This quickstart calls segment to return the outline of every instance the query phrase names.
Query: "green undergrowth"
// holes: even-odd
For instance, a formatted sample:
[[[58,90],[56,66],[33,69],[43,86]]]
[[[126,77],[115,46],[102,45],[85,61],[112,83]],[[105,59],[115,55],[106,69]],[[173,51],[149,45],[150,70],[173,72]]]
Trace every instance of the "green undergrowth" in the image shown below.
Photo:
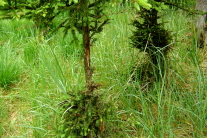
[[[194,137],[207,137],[206,118],[207,111],[206,84],[206,78],[204,70],[200,65],[203,61],[204,51],[197,49],[193,24],[193,17],[189,16],[183,11],[167,11],[163,13],[162,20],[166,21],[165,27],[171,31],[173,38],[171,43],[172,48],[168,55],[168,68],[167,75],[157,82],[142,81],[137,77],[132,78],[140,68],[138,68],[149,60],[147,54],[136,49],[131,46],[129,38],[132,34],[133,28],[130,19],[135,18],[133,11],[120,7],[116,7],[116,9],[108,10],[111,19],[102,32],[97,36],[97,41],[93,44],[91,53],[92,59],[91,63],[94,70],[93,81],[101,86],[94,91],[102,97],[103,103],[111,105],[104,109],[112,109],[107,117],[107,123],[100,126],[98,126],[101,131],[107,133],[106,137]],[[4,70],[13,77],[8,76],[3,78],[16,78],[8,81],[9,90],[4,88],[4,83],[0,90],[0,122],[0,133],[2,138],[13,137],[64,137],[60,132],[63,115],[70,116],[70,112],[75,113],[75,109],[68,111],[62,111],[66,114],[60,114],[61,107],[60,102],[66,100],[71,100],[69,95],[77,95],[74,102],[77,101],[78,93],[83,92],[85,88],[84,73],[82,55],[81,38],[79,35],[80,43],[76,43],[72,42],[72,37],[69,33],[63,40],[61,30],[49,38],[42,38],[35,35],[32,21],[27,20],[13,21],[4,20],[0,22],[1,29],[0,44],[1,51],[0,65],[4,65]],[[77,121],[82,122],[84,118],[80,118],[72,116]],[[70,130],[76,127],[80,129],[81,125],[70,127]],[[91,131],[83,129],[83,133]],[[69,103],[67,109],[72,108]],[[85,112],[79,116],[85,116]],[[5,57],[6,63],[2,57]],[[21,31],[17,30],[21,27]]]
[[[11,51],[13,50],[7,45],[3,47],[2,46],[0,53],[0,86],[4,88],[8,88],[10,84],[11,86],[15,81],[18,82],[18,80],[22,71],[21,70],[21,62],[20,64],[21,59],[19,59],[18,55],[15,55],[15,53]]]

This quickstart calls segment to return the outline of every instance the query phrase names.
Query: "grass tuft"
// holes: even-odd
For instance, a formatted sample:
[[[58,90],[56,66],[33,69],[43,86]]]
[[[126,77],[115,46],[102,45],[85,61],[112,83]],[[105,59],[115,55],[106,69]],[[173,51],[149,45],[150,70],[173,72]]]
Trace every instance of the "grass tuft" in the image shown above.
[[[10,48],[4,47],[2,49],[1,47],[0,58],[0,86],[4,88],[7,88],[16,82],[20,79],[21,70],[20,59],[17,58],[19,57],[15,57],[13,52],[12,52]]]

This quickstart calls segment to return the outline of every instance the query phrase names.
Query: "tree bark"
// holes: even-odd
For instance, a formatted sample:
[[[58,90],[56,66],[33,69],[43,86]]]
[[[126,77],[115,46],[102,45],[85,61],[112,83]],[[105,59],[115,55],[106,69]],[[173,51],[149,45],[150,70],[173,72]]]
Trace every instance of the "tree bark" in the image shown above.
[[[84,66],[85,74],[86,86],[88,91],[91,91],[92,81],[92,72],[90,64],[90,32],[88,24],[84,26],[83,25],[83,30],[84,34],[83,37],[84,53]]]

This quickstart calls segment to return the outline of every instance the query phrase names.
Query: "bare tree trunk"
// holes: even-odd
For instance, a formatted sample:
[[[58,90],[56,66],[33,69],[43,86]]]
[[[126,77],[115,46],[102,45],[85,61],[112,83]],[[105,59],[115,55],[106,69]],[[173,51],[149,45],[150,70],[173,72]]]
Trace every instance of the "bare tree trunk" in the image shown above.
[[[207,19],[207,15],[198,15],[196,20],[195,22],[196,30],[198,34],[198,39],[199,47],[203,47],[206,46],[207,42],[207,29],[206,25],[207,25],[206,23]],[[196,10],[203,11],[203,12],[207,12],[207,0],[196,0]]]
[[[92,81],[92,72],[90,64],[90,32],[88,24],[85,26],[83,26],[84,35],[83,36],[84,53],[84,68],[85,72],[86,86],[88,91],[91,91]]]

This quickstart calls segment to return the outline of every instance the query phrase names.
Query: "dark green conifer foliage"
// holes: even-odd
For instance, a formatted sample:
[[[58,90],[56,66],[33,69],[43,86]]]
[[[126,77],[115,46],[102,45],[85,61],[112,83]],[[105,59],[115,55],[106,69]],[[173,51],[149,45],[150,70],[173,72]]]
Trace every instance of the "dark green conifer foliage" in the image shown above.
[[[133,46],[143,51],[148,53],[151,61],[151,66],[146,67],[146,70],[141,73],[145,72],[144,74],[148,76],[141,76],[143,80],[144,78],[142,77],[147,77],[161,79],[164,74],[166,71],[166,60],[167,54],[170,49],[170,47],[168,46],[171,39],[170,33],[164,27],[163,23],[159,23],[158,21],[160,17],[159,17],[157,9],[151,9],[149,10],[145,9],[141,9],[141,11],[137,13],[140,17],[139,18],[134,20],[133,23],[136,29],[133,33],[133,36],[131,37],[132,43]]]
[[[113,106],[108,104],[104,104],[104,101],[100,98],[103,96],[96,94],[88,94],[80,92],[80,96],[74,95],[70,95],[72,96],[71,100],[72,101],[66,100],[59,104],[64,107],[63,108],[63,115],[64,119],[59,128],[61,136],[59,136],[64,138],[73,137],[85,137],[89,138],[96,137],[105,137],[110,134],[108,134],[108,130],[111,129],[106,125],[108,125],[106,121],[111,113],[111,110]]]

